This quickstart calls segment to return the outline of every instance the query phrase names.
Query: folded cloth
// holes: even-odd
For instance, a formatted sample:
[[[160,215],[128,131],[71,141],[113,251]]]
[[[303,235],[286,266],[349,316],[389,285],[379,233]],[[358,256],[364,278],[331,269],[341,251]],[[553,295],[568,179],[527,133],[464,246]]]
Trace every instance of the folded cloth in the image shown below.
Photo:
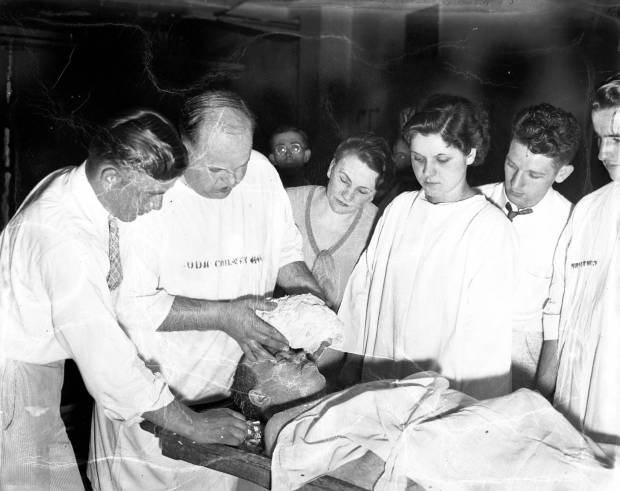
[[[359,385],[327,397],[284,427],[279,436],[272,460],[272,480],[275,491],[295,489],[319,476],[330,473],[370,451],[385,461],[385,467],[375,486],[377,490],[405,490],[410,480],[426,489],[457,490],[605,490],[620,489],[610,461],[598,446],[579,432],[538,393],[523,389],[509,395],[479,402],[459,392],[449,389],[447,380],[429,372],[414,375],[400,381],[382,380]]]
[[[316,352],[322,344],[330,345],[336,349],[341,349],[343,340],[343,323],[332,310],[327,307],[323,301],[311,294],[301,294],[272,299],[278,305],[273,311],[256,311],[259,317],[270,324],[286,337],[291,347],[295,349],[301,348],[310,353]]]

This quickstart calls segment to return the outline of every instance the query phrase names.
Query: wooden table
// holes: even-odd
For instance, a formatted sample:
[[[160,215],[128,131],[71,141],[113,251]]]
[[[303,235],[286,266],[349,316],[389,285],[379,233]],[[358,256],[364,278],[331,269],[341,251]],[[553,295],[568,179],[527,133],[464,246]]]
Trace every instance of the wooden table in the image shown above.
[[[242,449],[218,444],[200,444],[156,426],[144,420],[141,424],[142,428],[155,434],[159,439],[163,455],[176,460],[180,460],[212,469],[244,479],[267,489],[271,489],[271,459],[262,455],[258,455]],[[368,488],[363,488],[334,477],[323,476],[300,488],[307,491],[332,490],[336,491],[347,490],[367,491]]]

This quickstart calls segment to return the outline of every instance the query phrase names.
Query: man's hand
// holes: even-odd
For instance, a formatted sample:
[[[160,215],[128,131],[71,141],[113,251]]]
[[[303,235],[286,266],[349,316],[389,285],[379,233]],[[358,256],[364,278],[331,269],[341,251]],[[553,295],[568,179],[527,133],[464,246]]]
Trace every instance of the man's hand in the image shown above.
[[[236,341],[240,346],[248,360],[255,361],[260,359],[273,357],[265,348],[269,348],[274,351],[280,351],[289,348],[288,341],[279,331],[256,315],[256,310],[270,311],[277,307],[275,303],[262,299],[254,298],[250,299],[246,298],[222,303],[221,317],[222,329]]]
[[[246,419],[240,413],[224,408],[210,410],[200,413],[195,413],[193,425],[193,430],[189,437],[193,440],[199,443],[208,444],[219,443],[234,446],[239,446],[244,440],[247,434]]]

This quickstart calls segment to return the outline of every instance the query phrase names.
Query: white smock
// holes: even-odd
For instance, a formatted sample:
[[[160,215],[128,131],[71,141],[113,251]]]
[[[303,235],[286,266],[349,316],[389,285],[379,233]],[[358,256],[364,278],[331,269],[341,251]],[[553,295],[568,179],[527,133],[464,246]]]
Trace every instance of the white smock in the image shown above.
[[[557,377],[554,405],[574,424],[598,442],[620,445],[620,209],[620,183],[614,181],[585,197],[577,204],[561,237],[554,263],[554,271],[549,300],[545,308],[544,323],[546,341],[558,338],[559,369]]]
[[[515,272],[516,239],[510,223],[500,211],[480,194],[458,202],[434,204],[425,199],[423,192],[402,193],[389,206],[377,226],[368,248],[361,257],[349,281],[339,315],[344,323],[344,351],[364,355],[362,379],[401,378],[419,370],[433,370],[448,378],[454,388],[480,399],[510,393],[511,327]]]
[[[227,397],[234,373],[242,352],[236,341],[221,331],[155,332],[168,314],[175,295],[200,299],[227,300],[249,295],[265,296],[272,294],[280,267],[295,261],[303,261],[301,236],[293,221],[289,200],[274,168],[264,156],[253,150],[244,179],[223,199],[208,199],[200,196],[180,179],[165,195],[162,209],[139,219],[131,235],[131,249],[122,249],[123,262],[127,265],[116,306],[121,323],[153,371],[159,371],[179,398],[187,403]],[[230,489],[237,480],[231,476],[163,457],[155,437],[137,427],[128,427],[103,418],[96,410],[91,439],[89,475],[95,489],[140,489],[157,490],[180,489]]]
[[[515,311],[512,342],[512,390],[524,387],[533,389],[535,376],[543,341],[542,317],[544,304],[548,297],[553,268],[553,256],[561,233],[565,226],[571,211],[571,203],[551,187],[538,204],[532,207],[532,213],[515,216],[512,222],[513,227],[518,237],[519,245],[517,288],[515,296]],[[480,191],[504,213],[507,213],[506,204],[508,200],[505,193],[504,182],[479,186]],[[518,207],[512,203],[512,207],[515,211]]]
[[[508,395],[479,402],[459,392],[448,389],[448,381],[429,373],[421,373],[400,381],[386,380],[365,383],[326,397],[295,418],[280,431],[272,459],[272,490],[279,491],[297,489],[320,476],[333,473],[370,451],[384,462],[369,469],[377,475],[366,476],[368,481],[375,481],[373,489],[380,491],[407,490],[412,481],[423,489],[448,491],[487,490],[611,491],[617,489],[620,482],[602,449],[581,434],[538,393],[524,389]],[[355,468],[354,472],[362,472],[362,468]]]

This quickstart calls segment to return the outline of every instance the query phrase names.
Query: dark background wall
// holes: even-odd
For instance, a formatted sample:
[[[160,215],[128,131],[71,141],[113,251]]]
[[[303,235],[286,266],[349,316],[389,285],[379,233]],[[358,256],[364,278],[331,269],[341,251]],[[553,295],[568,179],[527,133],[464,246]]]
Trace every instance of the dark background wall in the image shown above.
[[[38,180],[56,167],[81,162],[93,127],[119,111],[140,105],[155,108],[175,120],[183,96],[208,87],[226,87],[240,92],[259,116],[255,147],[266,152],[268,137],[275,127],[286,122],[302,125],[311,136],[313,153],[311,180],[320,183],[337,142],[354,132],[372,130],[392,139],[397,133],[398,111],[434,91],[449,91],[482,100],[491,111],[492,147],[485,166],[473,170],[469,179],[475,184],[501,179],[503,158],[509,142],[510,119],[521,106],[546,100],[573,112],[584,125],[585,146],[578,158],[579,170],[559,189],[574,200],[606,182],[606,174],[591,152],[591,133],[587,102],[594,86],[618,67],[618,27],[616,11],[589,3],[523,2],[471,2],[469,7],[453,7],[450,2],[363,2],[363,8],[352,2],[326,3],[299,2],[243,3],[231,11],[224,8],[232,2],[213,2],[210,7],[187,9],[198,2],[117,1],[99,2],[89,10],[84,3],[67,0],[43,2],[4,2],[0,17],[0,115],[3,127],[2,224]]]

